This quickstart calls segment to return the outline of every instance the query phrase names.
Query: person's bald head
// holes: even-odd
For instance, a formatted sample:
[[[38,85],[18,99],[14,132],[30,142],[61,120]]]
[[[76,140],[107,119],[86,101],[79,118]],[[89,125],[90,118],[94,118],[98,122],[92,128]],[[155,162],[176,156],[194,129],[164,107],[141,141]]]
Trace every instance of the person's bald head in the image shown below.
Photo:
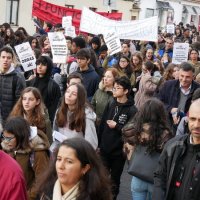
[[[196,99],[198,100],[193,101],[189,109],[189,115],[188,126],[193,139],[193,142],[196,144],[200,144],[200,99]]]

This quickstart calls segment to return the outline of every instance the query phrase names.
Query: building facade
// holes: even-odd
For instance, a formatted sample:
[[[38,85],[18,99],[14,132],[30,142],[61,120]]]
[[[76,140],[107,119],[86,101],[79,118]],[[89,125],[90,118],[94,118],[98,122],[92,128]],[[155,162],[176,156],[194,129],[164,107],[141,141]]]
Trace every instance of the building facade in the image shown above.
[[[153,16],[157,15],[159,19],[159,26],[164,27],[170,23],[178,23],[182,21],[185,24],[193,24],[198,27],[200,23],[200,0],[169,0],[171,1],[163,0],[94,0],[56,0],[45,0],[50,3],[59,5],[65,7],[77,9],[81,9],[85,6],[90,8],[91,10],[99,12],[119,12],[123,13],[122,20],[133,20],[142,19]],[[0,0],[0,24],[7,22],[12,24],[14,29],[20,26],[25,27],[29,34],[34,34],[35,30],[34,24],[32,18],[32,4],[33,0]]]

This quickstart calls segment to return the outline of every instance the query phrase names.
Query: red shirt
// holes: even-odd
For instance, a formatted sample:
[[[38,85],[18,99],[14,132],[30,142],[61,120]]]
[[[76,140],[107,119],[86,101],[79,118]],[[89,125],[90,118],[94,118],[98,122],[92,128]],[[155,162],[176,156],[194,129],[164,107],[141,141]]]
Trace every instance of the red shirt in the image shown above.
[[[27,200],[27,195],[24,177],[23,178],[23,173],[20,167],[16,161],[8,155],[2,151],[0,151],[0,200]]]

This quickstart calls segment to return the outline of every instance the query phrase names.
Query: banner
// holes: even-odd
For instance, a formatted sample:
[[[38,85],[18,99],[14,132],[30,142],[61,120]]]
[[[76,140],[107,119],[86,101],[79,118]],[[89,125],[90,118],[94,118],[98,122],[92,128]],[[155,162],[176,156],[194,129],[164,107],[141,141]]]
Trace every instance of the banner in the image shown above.
[[[187,62],[188,60],[189,44],[187,43],[174,43],[173,51],[173,55],[172,62],[174,64],[181,64],[183,62]]]
[[[81,21],[80,28],[81,31],[90,33],[95,34],[101,34],[109,32],[115,32],[118,36],[121,39],[140,40],[153,41],[157,41],[158,33],[158,17],[156,16],[148,18],[142,20],[126,21],[117,21],[108,19],[92,11],[85,7],[84,7],[82,11]]]
[[[44,21],[52,23],[54,25],[58,23],[62,23],[62,17],[67,16],[72,16],[72,25],[76,27],[76,31],[79,31],[80,22],[81,16],[81,12],[83,11],[76,9],[72,9],[64,7],[49,3],[43,0],[33,0],[32,12],[32,16],[36,16],[38,18]],[[97,12],[101,15],[111,19],[117,20],[121,20],[122,16],[122,13],[115,13]]]
[[[16,51],[19,58],[20,62],[21,63],[24,70],[25,71],[29,71],[36,68],[36,59],[34,54],[29,43],[30,42],[26,42],[24,43],[23,43],[14,47]]]
[[[105,34],[104,37],[105,42],[110,52],[110,55],[112,55],[121,51],[121,45],[120,40],[116,34],[117,33],[107,33],[109,34]]]
[[[63,33],[59,32],[48,32],[48,36],[50,43],[53,56],[53,62],[56,63],[66,63],[67,57],[67,53],[68,51],[65,38]]]

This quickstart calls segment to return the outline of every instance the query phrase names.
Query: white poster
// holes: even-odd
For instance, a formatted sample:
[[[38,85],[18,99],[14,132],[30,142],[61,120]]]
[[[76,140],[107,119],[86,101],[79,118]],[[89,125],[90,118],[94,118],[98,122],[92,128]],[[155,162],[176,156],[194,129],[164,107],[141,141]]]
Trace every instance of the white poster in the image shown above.
[[[56,63],[66,63],[68,49],[67,48],[66,41],[63,33],[59,32],[49,32],[48,35],[50,43],[53,56],[53,62]]]
[[[172,63],[177,64],[181,64],[183,62],[187,62],[188,59],[189,45],[188,43],[174,43],[173,54]]]
[[[62,17],[62,27],[64,28],[72,26],[72,16],[66,16]]]
[[[157,41],[158,33],[158,17],[156,16],[150,18],[142,19],[144,20],[125,21],[121,21],[111,20],[104,17],[92,11],[85,7],[84,7],[82,11],[80,26],[80,30],[84,32],[91,33],[96,35],[99,34],[103,34],[109,32],[111,33],[114,32],[118,35],[119,39],[141,40],[152,41]]]
[[[119,37],[115,34],[117,33],[108,33],[104,35],[104,39],[109,51],[110,51],[110,55],[112,55],[121,51],[121,45]]]
[[[168,24],[166,28],[167,29],[167,33],[169,33],[174,34],[175,32],[175,28],[174,24]]]
[[[16,51],[20,61],[24,70],[25,71],[29,71],[36,68],[36,59],[31,47],[29,43],[30,42],[26,42],[24,43],[23,43],[14,47]]]
[[[65,28],[65,35],[68,36],[72,37],[72,38],[76,37],[75,27],[73,26],[69,26]]]

